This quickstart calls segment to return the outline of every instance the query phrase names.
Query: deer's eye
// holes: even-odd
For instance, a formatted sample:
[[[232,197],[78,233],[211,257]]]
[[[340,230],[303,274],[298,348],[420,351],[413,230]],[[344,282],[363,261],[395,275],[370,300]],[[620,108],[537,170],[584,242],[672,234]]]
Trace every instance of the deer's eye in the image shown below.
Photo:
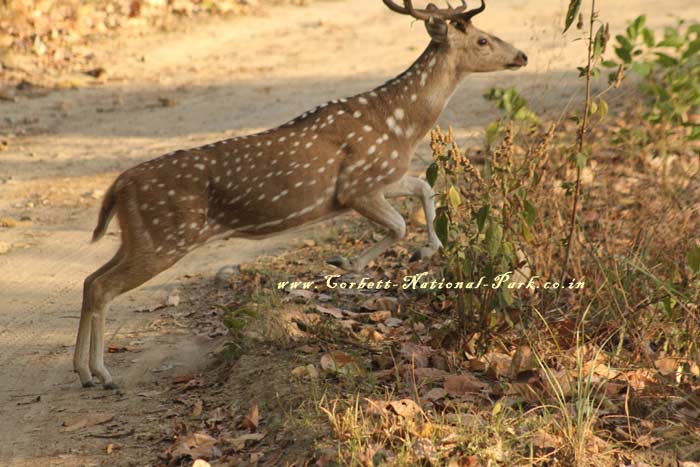
[[[480,46],[484,46],[488,44],[488,40],[485,38],[479,38],[478,41],[478,45]]]

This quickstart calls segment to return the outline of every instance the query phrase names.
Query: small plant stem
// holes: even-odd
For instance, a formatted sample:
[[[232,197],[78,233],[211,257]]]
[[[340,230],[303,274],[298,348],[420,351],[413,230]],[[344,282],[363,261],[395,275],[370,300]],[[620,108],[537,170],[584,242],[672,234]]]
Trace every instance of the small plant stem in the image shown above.
[[[594,45],[595,7],[596,1],[592,0],[591,5],[590,21],[586,76],[586,97],[584,105],[584,112],[577,138],[577,149],[579,154],[583,153],[584,149],[586,133],[588,127],[591,104],[591,93],[593,69],[594,53],[593,49]],[[574,242],[574,237],[576,230],[576,221],[580,202],[582,169],[577,161],[576,170],[576,179],[574,196],[569,228],[568,239],[561,283],[565,283]]]

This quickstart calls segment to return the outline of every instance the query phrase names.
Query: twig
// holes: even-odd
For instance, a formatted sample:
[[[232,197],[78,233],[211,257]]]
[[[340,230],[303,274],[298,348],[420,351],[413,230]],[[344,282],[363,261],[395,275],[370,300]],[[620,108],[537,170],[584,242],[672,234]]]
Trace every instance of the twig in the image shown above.
[[[133,435],[136,431],[132,428],[128,430],[123,432],[105,434],[87,434],[87,436],[96,438],[105,439],[114,439],[127,437]]]
[[[591,1],[590,24],[586,76],[586,99],[584,105],[584,113],[578,134],[577,143],[578,154],[583,154],[586,134],[588,128],[589,116],[591,105],[591,90],[593,69],[594,53],[593,49],[595,38],[594,34],[595,18],[595,0]],[[576,180],[574,197],[570,220],[570,225],[566,252],[562,275],[561,283],[565,283],[574,242],[574,238],[577,222],[576,222],[580,200],[582,169],[577,162],[576,169]]]

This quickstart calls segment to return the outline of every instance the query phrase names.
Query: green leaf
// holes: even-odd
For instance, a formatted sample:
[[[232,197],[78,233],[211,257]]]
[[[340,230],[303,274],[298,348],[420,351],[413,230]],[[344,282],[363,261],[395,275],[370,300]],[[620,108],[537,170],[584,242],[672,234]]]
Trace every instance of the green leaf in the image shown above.
[[[609,112],[609,106],[606,100],[602,99],[599,99],[599,105],[600,119],[603,120],[606,118]]]
[[[475,217],[479,231],[480,232],[483,230],[485,223],[489,216],[490,210],[490,205],[483,205],[475,215]]]
[[[571,0],[568,9],[566,17],[565,24],[564,33],[569,29],[577,17],[580,10],[582,4],[582,0]]]
[[[535,206],[528,201],[524,201],[524,210],[523,215],[525,219],[528,226],[531,227],[536,219],[537,210]]]
[[[663,66],[666,67],[673,67],[678,65],[678,60],[675,58],[663,53],[658,52],[656,53],[657,57],[657,62]]]
[[[434,223],[435,230],[437,235],[443,244],[444,245],[448,245],[449,235],[449,220],[446,214],[444,212],[439,214],[435,220]]]
[[[618,34],[615,38],[620,46],[615,48],[615,53],[623,62],[628,63],[632,63],[632,52],[634,49],[634,47],[630,41],[624,35]]]
[[[511,292],[507,287],[508,286],[502,286],[499,291],[501,299],[506,306],[512,306],[514,302],[514,299]]]
[[[687,262],[694,274],[698,274],[700,271],[700,246],[696,245],[692,246],[686,257]]]
[[[503,232],[502,226],[498,222],[491,221],[487,230],[486,235],[486,239],[488,247],[488,251],[489,255],[493,258],[502,250]]]
[[[457,190],[454,186],[450,186],[450,188],[448,191],[448,198],[449,202],[453,208],[458,208],[461,204],[461,198],[458,191]]]
[[[434,187],[438,177],[438,167],[437,163],[433,162],[428,168],[426,172],[426,177],[427,181],[431,187]]]
[[[647,77],[652,73],[653,69],[653,64],[648,62],[641,62],[637,61],[632,64],[632,68],[635,73],[642,77]]]
[[[686,60],[696,54],[700,51],[700,37],[689,44],[688,47],[681,57],[685,60]]]
[[[649,48],[653,48],[655,45],[655,35],[654,31],[650,29],[645,27],[642,31],[642,34],[645,45]]]
[[[692,127],[689,137],[688,135],[688,140],[691,141],[700,141],[700,125],[696,125]]]
[[[588,160],[588,156],[584,153],[577,153],[575,157],[576,165],[579,169],[582,169],[586,167]]]
[[[495,141],[502,128],[501,124],[497,120],[488,125],[486,129],[486,142],[488,146],[492,146]]]
[[[594,115],[598,110],[598,104],[594,101],[590,103],[590,107],[589,112],[590,115]]]
[[[636,40],[640,33],[640,31],[643,27],[645,23],[646,19],[645,15],[641,15],[634,20],[634,22],[629,25],[626,30],[627,36],[632,40]]]
[[[532,243],[533,239],[533,238],[530,227],[527,223],[522,223],[521,225],[522,235],[526,242],[531,243]]]
[[[634,48],[634,47],[631,41],[626,37],[622,35],[617,35],[616,38],[620,46],[625,49],[631,52]]]

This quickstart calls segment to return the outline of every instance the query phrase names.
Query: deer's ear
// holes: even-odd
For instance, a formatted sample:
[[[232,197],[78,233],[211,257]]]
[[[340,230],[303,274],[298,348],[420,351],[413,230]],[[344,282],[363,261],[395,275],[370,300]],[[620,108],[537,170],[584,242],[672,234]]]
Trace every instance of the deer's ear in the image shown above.
[[[431,18],[425,22],[426,28],[433,41],[440,43],[444,43],[447,42],[448,32],[448,28],[447,24],[444,20],[434,19],[436,18]]]

